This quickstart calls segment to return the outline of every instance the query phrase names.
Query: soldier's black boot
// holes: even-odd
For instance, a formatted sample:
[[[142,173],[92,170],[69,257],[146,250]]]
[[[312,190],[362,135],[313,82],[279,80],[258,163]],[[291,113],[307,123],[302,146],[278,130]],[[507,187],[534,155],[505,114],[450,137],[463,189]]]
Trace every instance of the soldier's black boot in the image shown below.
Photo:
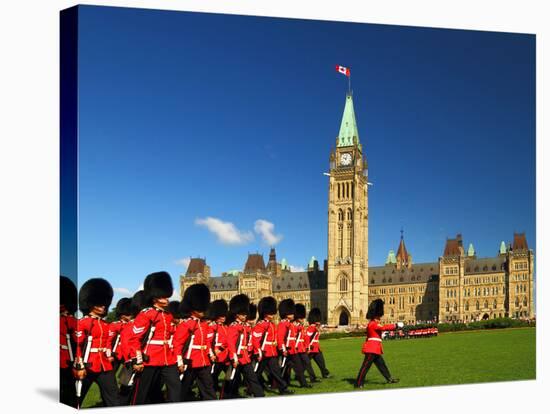
[[[387,380],[388,385],[389,384],[394,383],[398,383],[399,381],[399,379],[397,378],[391,378]]]

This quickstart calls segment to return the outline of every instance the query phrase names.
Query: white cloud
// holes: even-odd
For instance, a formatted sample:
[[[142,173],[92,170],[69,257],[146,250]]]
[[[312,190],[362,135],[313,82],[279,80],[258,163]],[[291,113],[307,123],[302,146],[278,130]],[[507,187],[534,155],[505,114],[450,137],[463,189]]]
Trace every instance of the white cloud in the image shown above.
[[[290,265],[290,268],[291,272],[304,272],[305,270],[305,268],[301,266],[296,266]]]
[[[255,223],[254,227],[254,231],[261,236],[263,240],[266,244],[270,246],[274,246],[282,240],[283,236],[280,234],[276,235],[274,232],[274,224],[266,220],[258,219]]]
[[[188,257],[189,258],[184,258],[176,260],[175,263],[175,264],[180,265],[185,269],[188,267],[191,259]]]
[[[114,287],[113,290],[116,293],[123,295],[131,295],[131,293],[129,289],[121,287]]]
[[[195,220],[195,224],[201,226],[206,227],[208,230],[216,235],[219,242],[223,244],[231,245],[246,244],[254,239],[254,235],[249,231],[244,232],[239,230],[232,222],[225,222],[217,218],[207,217],[203,219],[199,218]]]

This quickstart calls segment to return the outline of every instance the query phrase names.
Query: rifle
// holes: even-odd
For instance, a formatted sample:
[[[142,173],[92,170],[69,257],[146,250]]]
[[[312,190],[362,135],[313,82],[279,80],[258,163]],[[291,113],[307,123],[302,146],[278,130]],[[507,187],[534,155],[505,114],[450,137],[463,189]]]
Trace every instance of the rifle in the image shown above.
[[[262,344],[260,350],[260,355],[262,355],[265,347],[266,342],[268,335],[268,330],[265,331],[262,341]],[[260,362],[259,360],[255,363],[254,372],[257,372]]]
[[[185,360],[189,361],[191,354],[195,336],[196,335],[192,334],[186,343],[187,347],[186,349],[184,345],[184,350],[187,349],[186,356]],[[180,381],[183,380],[184,374],[188,367],[188,363],[184,362],[184,373],[180,374],[179,379],[180,377]]]
[[[218,342],[218,332],[216,329],[216,333],[214,339],[214,355],[215,353],[215,347]],[[216,363],[214,362],[212,363],[211,374],[214,374],[215,366]],[[219,330],[219,327],[218,328]]]
[[[238,358],[241,352],[242,348],[242,342],[243,334],[242,332],[239,336],[238,345],[236,353],[237,358]],[[237,369],[233,369],[231,373],[230,380],[233,381],[235,376],[236,370]]]
[[[89,335],[86,342],[85,351],[82,363],[82,368],[80,369],[85,369],[86,365],[88,362],[89,357],[92,343],[93,336]],[[77,379],[75,383],[77,402],[77,408],[81,407],[80,406],[80,401],[82,385],[82,381],[81,379]]]
[[[117,348],[119,344],[120,338],[120,334],[117,334],[117,336],[115,340],[115,342],[113,346],[112,351],[113,355],[115,353]]]

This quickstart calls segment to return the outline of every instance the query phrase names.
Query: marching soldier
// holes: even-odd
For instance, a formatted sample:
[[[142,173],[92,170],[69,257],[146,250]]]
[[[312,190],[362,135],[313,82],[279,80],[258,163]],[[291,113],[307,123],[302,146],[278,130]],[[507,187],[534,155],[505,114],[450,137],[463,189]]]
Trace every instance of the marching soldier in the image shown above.
[[[110,346],[112,350],[112,355],[114,359],[113,364],[113,369],[116,374],[120,365],[125,361],[120,350],[120,335],[122,330],[134,316],[134,311],[132,308],[132,300],[129,298],[122,298],[117,303],[115,311],[115,316],[117,320],[109,324],[109,336],[111,340]]]
[[[320,369],[323,378],[329,378],[330,374],[326,366],[323,353],[320,348],[319,338],[320,336],[320,328],[321,312],[319,308],[314,308],[309,311],[308,320],[309,325],[306,331],[306,344],[310,359],[314,360]]]
[[[144,287],[146,302],[151,306],[142,310],[135,318],[129,343],[129,355],[133,362],[133,368],[136,373],[135,380],[135,387],[131,403],[133,405],[143,404],[147,401],[159,378],[166,385],[167,393],[167,402],[176,402],[180,400],[180,385],[176,363],[176,358],[170,344],[170,338],[173,333],[172,316],[167,310],[169,299],[173,293],[172,279],[167,272],[157,272],[147,276],[144,282]]]
[[[253,351],[256,356],[257,361],[254,367],[258,378],[260,379],[263,371],[266,370],[269,375],[277,384],[280,394],[293,394],[293,391],[289,390],[287,382],[282,377],[281,369],[278,362],[278,357],[276,337],[276,328],[273,319],[277,312],[277,303],[274,297],[263,297],[258,304],[258,313],[259,319],[253,329],[252,335]]]
[[[215,361],[215,357],[212,347],[213,334],[207,321],[203,319],[208,308],[210,300],[210,292],[207,286],[203,284],[194,284],[186,289],[180,307],[180,313],[188,312],[190,316],[182,321],[178,326],[174,335],[174,352],[177,358],[177,366],[182,379],[181,392],[182,399],[186,401],[190,390],[195,380],[200,391],[203,400],[212,400],[217,399],[211,374],[211,363]]]
[[[264,393],[263,389],[257,378],[253,368],[248,350],[248,346],[249,340],[245,323],[249,313],[249,298],[244,294],[239,294],[232,298],[229,305],[230,312],[235,316],[235,320],[228,328],[228,346],[232,369],[227,379],[228,384],[223,385],[227,390],[223,398],[234,398],[238,396],[239,378],[241,374],[248,385],[250,391],[254,397],[263,397]]]
[[[227,346],[227,327],[225,324],[228,311],[228,305],[226,301],[221,299],[212,302],[209,307],[208,311],[208,315],[211,321],[210,325],[210,329],[213,335],[212,347],[216,358],[211,371],[215,390],[219,391],[219,376],[222,371],[226,370],[229,364],[229,358]],[[220,399],[224,397],[221,394]]]
[[[72,370],[74,362],[75,348],[76,338],[75,333],[77,326],[77,321],[74,315],[77,309],[77,290],[75,284],[67,277],[61,275],[60,286],[60,402],[76,408],[77,405],[75,383]]]
[[[101,278],[93,278],[84,283],[79,292],[79,307],[84,316],[78,321],[76,334],[77,344],[74,375],[77,380],[76,389],[79,407],[93,382],[98,384],[104,404],[108,406],[115,406],[120,405],[114,370],[113,371],[109,332],[109,324],[102,319],[107,313],[113,297],[113,290],[109,282]]]
[[[283,377],[288,384],[290,384],[290,369],[294,369],[298,382],[302,388],[312,388],[306,381],[304,374],[304,369],[300,359],[297,354],[296,349],[296,327],[293,323],[296,307],[293,299],[284,299],[279,305],[279,311],[280,321],[277,328],[277,345],[282,359],[281,366],[283,373]]]
[[[367,313],[367,318],[369,322],[367,326],[367,337],[362,348],[362,353],[365,354],[364,360],[358,374],[355,385],[354,383],[355,388],[363,388],[366,375],[372,364],[375,364],[388,383],[397,383],[400,379],[393,378],[388,369],[382,356],[383,352],[381,334],[384,331],[388,331],[403,327],[403,323],[380,325],[380,319],[384,314],[384,303],[381,299],[377,299],[370,303]]]
[[[304,368],[308,373],[310,382],[320,382],[320,380],[316,378],[316,375],[312,367],[310,359],[307,352],[307,337],[305,328],[303,322],[306,316],[306,309],[304,305],[300,303],[297,303],[295,309],[296,312],[294,324],[296,328],[296,352]]]

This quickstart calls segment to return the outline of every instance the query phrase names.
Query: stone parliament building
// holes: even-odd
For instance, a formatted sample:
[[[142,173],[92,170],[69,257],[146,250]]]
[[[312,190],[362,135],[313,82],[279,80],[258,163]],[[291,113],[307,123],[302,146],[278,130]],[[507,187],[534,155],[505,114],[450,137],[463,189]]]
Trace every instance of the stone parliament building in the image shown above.
[[[380,297],[385,303],[385,321],[411,324],[430,321],[445,322],[461,321],[466,322],[499,317],[534,318],[534,252],[529,250],[525,233],[514,234],[509,245],[502,241],[495,257],[477,258],[472,242],[465,251],[461,234],[446,241],[442,256],[430,263],[413,263],[412,256],[407,250],[402,233],[396,254],[391,249],[384,266],[368,266],[368,172],[367,163],[359,137],[352,96],[348,93],[335,149],[331,150],[328,196],[328,249],[322,268],[313,256],[306,271],[292,272],[285,259],[278,262],[275,249],[271,248],[267,264],[260,253],[249,254],[242,270],[234,270],[213,278],[205,258],[191,258],[186,273],[180,276],[180,294],[193,283],[206,283],[210,288],[213,301],[222,298],[228,301],[237,293],[246,293],[255,304],[264,296],[274,296],[278,301],[290,297],[308,308],[319,307],[327,324],[332,326],[363,325],[369,302]]]

